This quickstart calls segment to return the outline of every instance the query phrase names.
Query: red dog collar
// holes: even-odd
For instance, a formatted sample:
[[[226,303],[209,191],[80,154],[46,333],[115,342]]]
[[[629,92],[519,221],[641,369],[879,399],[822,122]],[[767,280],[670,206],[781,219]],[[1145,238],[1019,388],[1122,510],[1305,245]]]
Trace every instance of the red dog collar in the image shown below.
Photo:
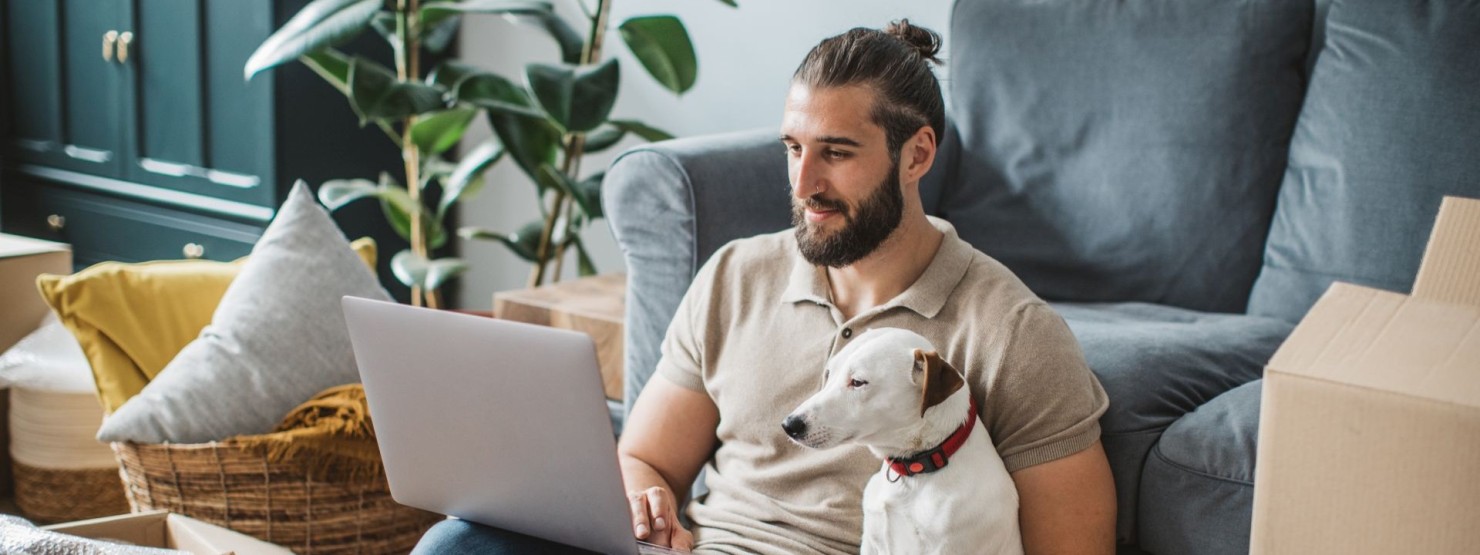
[[[902,477],[928,473],[936,471],[947,466],[950,457],[956,453],[971,434],[977,419],[977,406],[973,396],[970,401],[968,416],[964,423],[959,427],[941,444],[933,448],[906,458],[888,458],[889,467],[897,475]]]

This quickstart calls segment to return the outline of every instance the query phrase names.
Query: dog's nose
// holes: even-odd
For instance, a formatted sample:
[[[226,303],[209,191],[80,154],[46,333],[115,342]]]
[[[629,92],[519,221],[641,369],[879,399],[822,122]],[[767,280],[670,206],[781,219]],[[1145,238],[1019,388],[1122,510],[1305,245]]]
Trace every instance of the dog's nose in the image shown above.
[[[782,426],[784,430],[791,438],[798,439],[805,435],[807,428],[806,420],[796,415],[790,415],[783,421]]]

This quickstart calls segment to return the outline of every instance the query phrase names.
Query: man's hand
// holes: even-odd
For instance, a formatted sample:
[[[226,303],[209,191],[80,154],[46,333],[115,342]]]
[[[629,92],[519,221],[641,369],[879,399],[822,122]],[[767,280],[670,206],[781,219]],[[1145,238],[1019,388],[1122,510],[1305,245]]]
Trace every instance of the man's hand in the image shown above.
[[[619,460],[630,503],[635,537],[649,543],[685,550],[691,549],[694,541],[692,534],[680,525],[677,518],[680,506],[676,499],[686,499],[688,489],[717,444],[716,429],[719,420],[717,408],[707,394],[678,386],[660,375],[655,375],[640,394],[630,415],[618,446]]]
[[[677,504],[673,493],[666,488],[654,486],[643,490],[627,492],[634,520],[634,533],[637,539],[657,545],[685,551],[691,550],[693,545],[693,535],[679,523],[677,516]]]

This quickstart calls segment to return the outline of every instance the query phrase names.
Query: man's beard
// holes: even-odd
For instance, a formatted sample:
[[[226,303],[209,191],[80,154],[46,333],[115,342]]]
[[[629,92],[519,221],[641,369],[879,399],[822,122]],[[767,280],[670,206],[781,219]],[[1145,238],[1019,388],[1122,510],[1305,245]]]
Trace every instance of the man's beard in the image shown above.
[[[872,253],[888,239],[901,222],[904,203],[898,176],[898,165],[896,161],[881,184],[853,210],[842,201],[815,197],[793,201],[792,219],[800,252],[807,261],[814,265],[841,268],[852,264]],[[830,234],[821,227],[822,222],[814,224],[806,220],[804,210],[809,207],[815,210],[835,210],[844,220],[844,227]]]

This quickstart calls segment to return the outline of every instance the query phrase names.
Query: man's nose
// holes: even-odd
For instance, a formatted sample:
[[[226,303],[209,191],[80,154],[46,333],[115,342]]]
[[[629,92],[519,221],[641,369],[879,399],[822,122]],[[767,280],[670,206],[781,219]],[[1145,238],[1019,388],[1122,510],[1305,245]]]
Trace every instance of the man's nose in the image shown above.
[[[800,156],[793,161],[792,174],[792,193],[798,199],[806,199],[817,195],[825,190],[825,178],[816,160],[808,153]]]
[[[784,419],[782,424],[783,430],[792,438],[799,439],[806,434],[807,426],[805,419],[797,415],[790,415]]]

